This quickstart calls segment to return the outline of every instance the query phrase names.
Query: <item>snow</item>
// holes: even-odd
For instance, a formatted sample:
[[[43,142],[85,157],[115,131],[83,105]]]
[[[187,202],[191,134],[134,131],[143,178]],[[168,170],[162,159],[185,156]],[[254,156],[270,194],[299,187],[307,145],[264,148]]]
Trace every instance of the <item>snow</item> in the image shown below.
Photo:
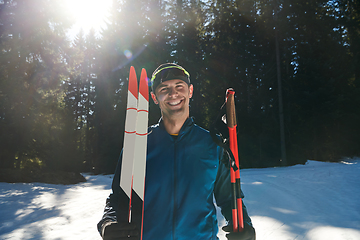
[[[271,239],[292,239],[323,240],[360,239],[360,185],[358,178],[360,171],[360,159],[353,161],[344,161],[340,163],[328,163],[313,161],[308,161],[306,165],[299,165],[285,168],[251,169],[242,172],[243,190],[247,196],[244,200],[252,219],[257,232],[258,239],[264,240]]]
[[[360,240],[360,185],[358,177],[360,176],[360,158],[355,158],[336,163],[309,161],[304,165],[298,165],[289,167],[257,169],[245,169],[241,171],[242,188],[246,196],[244,200],[256,231],[258,240]],[[84,174],[88,182],[71,185],[59,185],[38,183],[20,184],[0,183],[0,239],[72,239],[101,240],[95,225],[101,218],[106,198],[111,190],[112,175],[95,175]],[[224,240],[223,233],[219,233],[220,238]],[[223,224],[223,219],[219,219],[219,224]]]

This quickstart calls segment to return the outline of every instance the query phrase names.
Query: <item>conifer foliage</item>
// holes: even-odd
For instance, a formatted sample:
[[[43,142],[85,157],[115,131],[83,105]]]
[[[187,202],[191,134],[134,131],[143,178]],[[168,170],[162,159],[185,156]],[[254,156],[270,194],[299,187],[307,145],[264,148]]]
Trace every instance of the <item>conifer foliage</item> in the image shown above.
[[[281,148],[278,79],[281,83],[287,164],[303,163],[308,159],[337,161],[342,157],[359,155],[360,115],[360,49],[359,0],[314,1],[292,0],[287,1],[275,0],[247,1],[223,0],[206,1],[192,0],[121,0],[113,0],[105,27],[99,31],[80,32],[69,39],[68,33],[73,19],[68,15],[62,0],[2,0],[0,6],[0,168],[61,170],[80,172],[108,173],[114,170],[122,145],[124,126],[128,72],[131,65],[137,69],[146,68],[149,74],[161,63],[174,62],[184,66],[190,73],[195,92],[191,103],[191,114],[198,125],[208,128],[213,123],[224,100],[226,88],[235,88],[238,125],[239,149],[241,167],[264,167],[281,165]],[[151,124],[157,123],[160,115],[158,107],[151,103],[149,119]]]

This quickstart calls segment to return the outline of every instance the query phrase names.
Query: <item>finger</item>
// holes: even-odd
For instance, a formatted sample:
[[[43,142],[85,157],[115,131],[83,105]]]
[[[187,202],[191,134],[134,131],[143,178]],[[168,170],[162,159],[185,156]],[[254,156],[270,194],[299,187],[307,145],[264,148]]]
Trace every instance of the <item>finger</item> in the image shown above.
[[[228,232],[232,232],[233,230],[233,229],[232,225],[226,225],[228,226],[224,226],[222,229],[223,231]]]
[[[118,236],[104,236],[103,240],[139,240],[139,237],[131,236],[120,237]]]
[[[112,232],[109,234],[105,234],[104,239],[105,240],[124,240],[122,239],[131,240],[138,240],[139,238],[139,234],[137,232],[133,233],[131,232],[127,233],[122,231],[117,231],[119,232]]]
[[[120,229],[124,230],[122,229],[129,230],[133,230],[137,229],[137,224],[133,223],[134,222],[129,223],[125,222],[126,223],[121,223],[115,224],[118,226],[116,227]]]
[[[139,232],[136,226],[136,224],[122,223],[115,223],[106,227],[104,234],[104,239],[128,239],[132,239],[133,237],[137,240],[139,236]]]

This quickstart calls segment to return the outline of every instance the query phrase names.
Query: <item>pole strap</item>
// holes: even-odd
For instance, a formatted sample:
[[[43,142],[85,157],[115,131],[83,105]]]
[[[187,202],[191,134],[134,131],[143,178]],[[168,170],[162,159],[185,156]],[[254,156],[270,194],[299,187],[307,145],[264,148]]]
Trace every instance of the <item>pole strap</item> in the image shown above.
[[[226,167],[230,168],[231,167],[235,171],[239,170],[235,163],[235,158],[232,152],[228,143],[228,139],[226,139],[216,126],[219,122],[224,123],[222,119],[223,119],[226,114],[226,108],[223,107],[227,104],[226,103],[225,101],[223,105],[222,105],[216,118],[210,127],[210,134],[214,142],[219,146],[223,148],[225,153],[226,153],[226,158],[222,158],[222,162],[224,163]]]

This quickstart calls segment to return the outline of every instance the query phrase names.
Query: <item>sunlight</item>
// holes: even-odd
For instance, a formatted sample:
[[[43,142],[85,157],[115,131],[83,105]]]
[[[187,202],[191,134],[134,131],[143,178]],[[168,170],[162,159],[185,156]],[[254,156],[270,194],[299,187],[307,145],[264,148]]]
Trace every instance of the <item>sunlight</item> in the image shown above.
[[[282,208],[272,207],[270,208],[278,212],[285,214],[297,214],[298,212],[291,210]]]
[[[112,3],[112,0],[95,1],[97,0],[66,0],[66,4],[71,14],[75,17],[76,21],[73,27],[77,32],[82,28],[86,34],[92,27],[97,33],[103,27],[105,26],[105,20]]]
[[[288,225],[275,218],[273,218],[265,216],[251,216],[252,222],[255,227],[256,231],[256,237],[257,239],[268,240],[274,240],[272,239],[281,240],[290,240],[296,239],[300,235],[295,232],[292,232],[293,229]]]
[[[360,239],[360,232],[356,227],[354,228],[343,228],[331,226],[321,226],[311,229],[307,235],[309,240],[316,240],[320,239],[329,240],[334,240],[343,239],[346,235],[346,239],[353,240]]]

